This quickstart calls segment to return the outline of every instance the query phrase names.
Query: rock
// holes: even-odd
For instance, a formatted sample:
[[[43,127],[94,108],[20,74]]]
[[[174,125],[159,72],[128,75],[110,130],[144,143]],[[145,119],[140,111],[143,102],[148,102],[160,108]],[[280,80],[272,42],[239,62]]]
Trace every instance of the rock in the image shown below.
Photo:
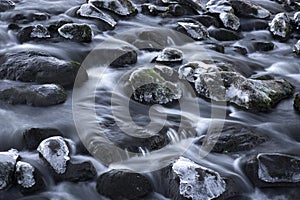
[[[241,29],[242,31],[246,31],[263,30],[267,30],[269,26],[268,22],[266,20],[256,19],[251,19],[247,18],[249,19],[244,19],[240,21],[241,25]]]
[[[240,22],[238,17],[237,17],[233,14],[232,13],[228,13],[222,12],[222,14],[221,12],[219,16],[220,18],[220,19],[223,23],[226,28],[229,28],[233,30],[238,30],[240,26]]]
[[[234,13],[234,11],[232,7],[227,0],[211,0],[206,3],[206,7],[209,12],[215,14],[219,14],[224,12],[229,13]]]
[[[58,33],[64,38],[77,42],[91,42],[93,37],[93,32],[91,27],[87,24],[68,23],[64,25],[58,29]]]
[[[155,58],[155,61],[158,63],[182,63],[183,59],[183,52],[180,50],[173,48],[164,48],[161,53]]]
[[[249,158],[245,164],[244,169],[246,174],[256,187],[300,187],[300,171],[299,164],[300,166],[300,161],[299,157],[284,154],[276,153],[261,153],[256,156]]]
[[[212,151],[212,152],[221,153],[226,153],[246,151],[250,150],[261,144],[267,140],[266,136],[261,136],[257,134],[251,129],[242,125],[236,124],[225,124],[225,126],[222,130],[221,132],[213,132],[205,139],[207,143],[205,144],[210,145],[214,145]],[[204,137],[195,143],[201,145],[204,143]]]
[[[295,44],[293,48],[293,52],[294,52],[298,55],[300,55],[300,40],[298,40],[296,44]]]
[[[169,10],[169,13],[173,15],[174,16],[178,16],[176,17],[181,16],[182,16],[186,13],[184,8],[179,4],[172,4],[168,6]]]
[[[152,192],[152,187],[148,179],[144,176],[140,174],[132,172],[126,171],[115,170],[111,170],[111,171],[105,173],[100,176],[97,181],[97,187],[96,185],[97,190],[100,194],[110,198],[113,199],[142,199],[146,196]]]
[[[193,39],[198,41],[200,40],[204,40],[208,38],[209,36],[209,34],[205,27],[200,23],[196,21],[192,22],[188,22],[180,21],[176,23],[178,24],[178,25],[177,29],[182,32],[186,34],[192,38]]]
[[[128,47],[124,47],[123,49],[122,47],[123,54],[113,61],[110,65],[110,67],[124,67],[130,65],[135,64],[137,63],[138,55],[136,51],[132,48]]]
[[[181,98],[182,92],[174,82],[172,82],[170,78],[173,74],[173,69],[165,66],[160,68],[162,69],[156,68],[140,68],[131,73],[129,80],[130,86],[134,92],[133,95],[134,100],[141,102],[144,102],[154,104],[166,104]]]
[[[294,97],[294,105],[293,103],[295,110],[300,111],[300,93],[296,93]]]
[[[269,51],[273,50],[275,45],[273,44],[275,43],[269,42],[257,41],[259,42],[253,42],[253,46],[256,51]]]
[[[39,144],[44,140],[50,137],[57,136],[63,136],[62,132],[58,131],[60,130],[49,128],[32,128],[27,130],[23,133],[23,137],[26,148],[30,150],[34,150],[38,148]]]
[[[169,8],[167,7],[161,6],[157,6],[153,4],[146,3],[141,5],[143,15],[144,14],[154,16],[163,15],[163,13],[167,13],[169,10]]]
[[[293,18],[293,22],[294,24],[296,29],[299,30],[300,28],[300,11],[299,11],[295,13]]]
[[[13,9],[15,7],[15,3],[13,1],[9,0],[0,0],[0,12],[4,12],[8,10]]]
[[[172,199],[180,200],[184,200],[188,199],[197,200],[199,199],[204,200],[209,200],[219,198],[226,190],[226,184],[225,180],[221,177],[219,173],[215,171],[199,165],[188,159],[183,157],[181,157],[171,165],[162,170],[162,175],[166,196]]]
[[[34,176],[34,174],[35,168],[31,165],[28,163],[20,161],[19,160],[16,164],[16,173],[17,183],[23,187],[25,188],[29,188],[33,187],[36,183]]]
[[[48,106],[60,104],[65,102],[67,98],[67,95],[62,87],[54,84],[33,85],[25,84],[21,84],[10,81],[2,81],[0,88],[0,100],[5,101],[11,104],[25,104],[35,106]]]
[[[91,4],[83,4],[79,9],[77,12],[78,15],[82,17],[90,18],[94,19],[98,19],[108,24],[109,26],[114,27],[117,25],[117,22],[109,15],[105,13]]]
[[[55,171],[58,174],[64,174],[66,171],[67,166],[67,162],[70,160],[69,153],[69,149],[66,142],[65,142],[64,138],[63,138],[59,136],[55,136],[44,140],[41,142],[37,150],[50,165]]]
[[[120,16],[131,16],[137,14],[137,9],[135,4],[130,0],[89,0],[89,3],[93,4],[95,6],[100,9],[105,9],[110,11]]]
[[[197,0],[173,0],[175,1],[171,0],[163,0],[161,1],[165,4],[170,4],[170,5],[178,3],[181,5],[185,6],[189,8],[191,8],[195,11],[196,11],[197,14],[202,14],[204,10],[205,12],[206,10],[207,9],[203,6],[201,1]]]
[[[26,82],[35,82],[43,84],[46,83],[52,83],[59,84],[66,87],[70,87],[73,86],[76,76],[78,75],[77,79],[83,81],[87,80],[87,74],[85,70],[80,70],[80,65],[79,63],[62,60],[52,56],[46,53],[37,51],[29,51],[20,51],[11,53],[7,53],[1,56],[0,57],[0,79],[5,79],[21,81]]]
[[[246,55],[248,52],[246,48],[239,46],[234,46],[233,49],[233,51],[238,53],[242,55]]]
[[[208,15],[200,15],[195,18],[195,19],[206,27],[214,26],[218,28],[221,26],[219,20],[212,16]]]
[[[19,156],[17,151],[12,149],[13,150],[11,150],[7,152],[0,152],[0,190],[2,190],[8,187],[13,181],[14,176],[15,168],[16,163]]]
[[[18,38],[21,43],[26,42],[31,40],[40,39],[44,39],[49,38],[51,37],[50,33],[46,27],[42,25],[38,25],[26,27],[20,30],[18,34]]]
[[[276,15],[269,25],[270,29],[270,31],[275,39],[279,39],[281,41],[285,41],[289,39],[291,30],[291,26],[289,17],[284,13],[280,13]]]
[[[233,31],[222,28],[218,29],[214,28],[210,28],[209,30],[208,28],[209,35],[214,38],[220,41],[227,41],[238,40],[242,38],[239,34]]]
[[[265,19],[270,17],[271,15],[271,13],[266,9],[250,1],[246,0],[230,0],[231,5],[234,9],[235,13],[239,16],[248,17],[252,17],[261,19]]]

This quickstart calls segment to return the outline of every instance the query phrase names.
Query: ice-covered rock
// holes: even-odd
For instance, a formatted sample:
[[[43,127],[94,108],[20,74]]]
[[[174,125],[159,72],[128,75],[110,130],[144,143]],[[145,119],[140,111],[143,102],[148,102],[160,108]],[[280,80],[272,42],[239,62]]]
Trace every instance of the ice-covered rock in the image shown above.
[[[293,102],[294,108],[298,111],[300,111],[300,93],[296,93],[294,96],[294,104]]]
[[[294,44],[293,50],[296,54],[300,55],[300,41],[299,39],[295,45]]]
[[[230,3],[232,7],[233,7],[235,12],[238,16],[251,17],[263,19],[268,18],[271,16],[271,13],[266,9],[259,5],[254,3],[254,2],[246,0],[230,0]]]
[[[89,0],[89,3],[93,4],[95,6],[100,9],[105,9],[110,11],[118,15],[123,16],[129,16],[134,15],[137,13],[137,9],[135,4],[130,0]]]
[[[278,40],[284,41],[288,39],[289,39],[290,34],[291,30],[291,26],[289,17],[284,13],[280,13],[276,15],[275,16],[271,22],[270,21],[269,27],[270,31],[274,37],[280,39]]]
[[[200,22],[195,21],[191,22],[180,21],[176,23],[178,24],[178,25],[177,29],[185,33],[193,39],[196,40],[204,40],[208,38],[209,36],[208,30],[207,32],[205,25],[204,27]]]
[[[181,50],[173,48],[168,47],[168,48],[163,49],[161,53],[159,54],[155,60],[156,62],[161,63],[181,63],[183,60],[183,52]]]
[[[238,30],[240,26],[240,21],[238,17],[231,13],[222,12],[221,14],[220,12],[220,16],[219,14],[220,19],[223,23],[226,28],[229,28],[233,30]]]
[[[33,187],[36,183],[34,176],[34,173],[35,169],[33,166],[26,162],[18,161],[16,164],[16,173],[17,183],[22,186],[22,187],[27,188]]]
[[[3,12],[14,8],[15,7],[15,3],[13,1],[9,0],[0,0],[0,12]]]
[[[17,160],[19,156],[17,151],[13,149],[7,152],[0,152],[0,190],[4,189],[10,184],[13,182],[14,173],[15,171],[15,167]]]
[[[234,13],[234,11],[232,7],[227,0],[211,0],[207,2],[206,5],[207,10],[211,13],[214,13],[219,14],[224,12],[229,13]]]
[[[58,33],[64,38],[74,41],[79,42],[91,42],[93,37],[93,32],[91,26],[87,24],[69,23],[64,25],[58,29]]]
[[[131,73],[129,80],[130,85],[134,93],[133,94],[134,99],[137,101],[155,104],[166,104],[181,98],[182,92],[180,88],[178,88],[177,84],[167,79],[173,75],[173,69],[168,67],[164,66],[160,68],[154,67],[156,68],[151,68],[143,67],[145,68],[140,68]]]
[[[169,8],[164,6],[158,6],[153,4],[147,3],[141,5],[142,11],[142,13],[147,15],[156,16],[160,14],[160,15],[164,15],[163,14],[168,12]]]
[[[294,21],[295,28],[299,30],[300,28],[300,11],[299,11],[295,13],[293,19],[293,23]]]
[[[18,38],[20,42],[26,42],[31,40],[40,39],[44,39],[51,38],[51,36],[49,30],[44,25],[38,24],[39,25],[29,26],[24,28],[20,30],[18,34]]]
[[[91,4],[83,4],[79,9],[77,12],[78,15],[84,17],[98,19],[105,22],[106,23],[112,27],[115,27],[117,24],[117,22],[109,15],[105,13]]]
[[[49,138],[42,141],[39,146],[37,150],[50,165],[55,171],[56,173],[61,174],[66,173],[67,163],[70,159],[69,154],[69,149],[66,142],[65,142],[64,138],[63,138],[59,136],[56,136]]]

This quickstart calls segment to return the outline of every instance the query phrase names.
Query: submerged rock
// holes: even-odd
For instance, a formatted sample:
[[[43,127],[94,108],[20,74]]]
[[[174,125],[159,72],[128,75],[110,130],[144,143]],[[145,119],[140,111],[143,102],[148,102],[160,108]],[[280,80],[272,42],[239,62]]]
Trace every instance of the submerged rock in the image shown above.
[[[242,16],[247,17],[251,17],[263,19],[268,18],[271,16],[271,13],[266,9],[261,6],[254,3],[250,1],[246,0],[230,0],[231,5],[234,9],[236,14]]]
[[[66,171],[67,166],[67,162],[70,160],[69,153],[69,149],[66,142],[65,142],[64,138],[63,138],[59,136],[55,136],[44,140],[41,142],[37,150],[50,165],[55,171],[56,173],[60,174],[64,174]]]
[[[173,74],[173,69],[168,67],[161,67],[161,69],[157,68],[141,68],[136,70],[130,75],[129,82],[131,87],[133,91],[133,97],[136,101],[149,103],[154,104],[166,104],[181,98],[182,92],[178,86],[174,83],[166,79],[170,79]]]
[[[47,106],[56,105],[65,102],[67,98],[67,95],[62,87],[54,84],[34,85],[25,84],[21,84],[9,81],[2,81],[0,88],[0,100],[2,100],[12,104],[25,104],[35,106]]]
[[[183,60],[183,52],[180,50],[173,48],[164,48],[161,53],[156,57],[155,61],[159,63],[181,63]]]
[[[221,20],[226,28],[229,28],[233,30],[238,30],[240,26],[240,22],[238,17],[237,17],[233,14],[232,13],[228,13],[222,12],[219,16]]]
[[[22,42],[26,42],[31,40],[40,39],[44,39],[49,38],[51,37],[50,33],[46,27],[42,25],[38,25],[26,27],[19,31],[18,36],[19,41]]]
[[[137,14],[137,9],[135,4],[130,0],[91,0],[88,2],[92,4],[95,6],[100,9],[106,9],[118,15],[123,16],[129,16]]]
[[[0,58],[0,79],[5,79],[21,81],[26,82],[35,82],[43,84],[46,83],[53,83],[68,87],[73,86],[75,79],[77,75],[79,80],[84,81],[87,79],[87,75],[86,71],[80,70],[80,65],[79,63],[62,60],[52,56],[46,53],[37,51],[20,51],[16,52],[3,54]]]
[[[182,200],[188,199],[195,200],[201,199],[202,200],[210,200],[218,198],[226,191],[227,186],[225,180],[221,177],[219,173],[215,171],[199,165],[188,159],[183,157],[181,157],[167,168],[163,169],[162,176],[166,185],[164,185],[166,192],[167,197],[170,197],[171,199]]]
[[[192,22],[188,22],[181,21],[177,22],[178,25],[177,29],[185,33],[193,39],[196,40],[204,40],[208,38],[209,36],[209,34],[205,27],[200,23],[196,21]]]
[[[84,17],[96,19],[103,21],[109,25],[109,26],[114,27],[117,25],[117,22],[109,15],[105,13],[91,4],[83,4],[79,9],[77,12],[78,15]]]
[[[68,23],[64,25],[58,29],[58,33],[63,37],[70,40],[78,42],[90,42],[92,41],[93,33],[92,28],[87,24]]]
[[[281,41],[285,41],[289,39],[291,30],[291,26],[289,17],[284,13],[280,13],[276,15],[269,25],[270,29],[270,31],[275,38],[281,40]]]
[[[298,111],[300,111],[300,93],[296,93],[294,97],[294,104],[293,104],[295,109]]]
[[[100,194],[108,197],[112,199],[142,199],[146,196],[152,192],[152,187],[148,179],[144,176],[140,174],[132,172],[126,171],[112,170],[110,171],[105,173],[100,176],[97,181],[97,190]]]
[[[123,67],[137,63],[138,57],[138,55],[134,48],[124,46],[126,47],[122,47],[124,48],[119,49],[121,55],[111,63],[110,62],[110,67]],[[116,52],[119,52],[117,51],[119,50],[115,49]]]
[[[13,1],[9,0],[0,0],[0,12],[3,12],[14,8],[15,7],[15,3]]]
[[[220,41],[227,41],[238,40],[242,38],[239,34],[234,31],[225,29],[223,28],[218,28],[220,29],[214,28],[210,28],[209,30],[208,28],[209,35],[214,38]]]
[[[20,161],[19,160],[16,164],[16,173],[17,183],[23,187],[25,188],[29,188],[33,187],[36,183],[34,176],[34,174],[35,168],[31,165],[28,163]]]
[[[15,150],[11,150],[7,152],[0,152],[0,190],[2,190],[4,189],[13,182],[15,167],[17,160],[19,156],[17,151]]]
[[[294,52],[299,55],[300,55],[300,40],[298,40],[296,44],[295,44],[293,48],[293,52]]]
[[[269,51],[273,50],[275,46],[274,43],[270,42],[257,41],[259,42],[254,42],[253,45],[254,49],[258,51]]]

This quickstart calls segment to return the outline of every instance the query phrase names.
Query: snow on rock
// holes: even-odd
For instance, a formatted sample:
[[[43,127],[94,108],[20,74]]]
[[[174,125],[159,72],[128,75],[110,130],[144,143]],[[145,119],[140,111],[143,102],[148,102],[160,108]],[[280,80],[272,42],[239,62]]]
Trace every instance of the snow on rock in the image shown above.
[[[276,15],[275,16],[274,18],[269,25],[270,27],[270,31],[274,37],[276,37],[280,39],[281,40],[287,40],[289,37],[291,30],[291,26],[289,17],[284,13],[280,13]]]
[[[133,15],[137,13],[137,9],[135,4],[130,0],[91,0],[88,2],[92,4],[95,6],[100,9],[106,9],[118,15],[123,16],[128,16]]]
[[[18,158],[19,157],[18,152],[18,151],[13,149],[7,152],[0,152],[0,190],[5,189],[8,185],[12,183],[15,170],[15,166]]]
[[[231,13],[222,12],[221,14],[220,12],[220,16],[219,14],[220,19],[223,23],[226,28],[229,28],[233,30],[238,30],[240,26],[240,21],[238,17]]]
[[[180,50],[173,48],[166,48],[164,49],[163,49],[161,53],[157,56],[156,61],[159,62],[182,62],[183,58],[183,52]]]
[[[16,165],[16,175],[18,184],[25,188],[29,188],[33,187],[36,183],[34,176],[34,174],[33,174],[35,170],[33,166],[28,163],[20,161],[18,161]]]

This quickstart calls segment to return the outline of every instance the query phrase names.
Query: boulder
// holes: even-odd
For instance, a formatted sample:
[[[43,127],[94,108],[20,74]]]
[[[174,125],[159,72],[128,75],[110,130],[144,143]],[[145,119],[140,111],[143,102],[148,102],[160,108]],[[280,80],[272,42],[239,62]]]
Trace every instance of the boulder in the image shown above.
[[[137,14],[137,9],[135,4],[130,0],[89,0],[89,3],[100,9],[105,9],[110,11],[120,16],[131,16]]]
[[[77,42],[84,42],[88,43],[92,41],[93,36],[93,32],[91,27],[87,24],[67,23],[69,24],[65,24],[58,29],[58,32],[63,38],[71,40]]]
[[[224,26],[224,27],[234,30],[238,30],[240,26],[240,22],[238,17],[231,13],[222,12],[219,16]]]
[[[274,38],[279,40],[281,41],[285,41],[289,39],[291,31],[291,25],[289,17],[284,13],[280,13],[276,15],[275,16],[269,25],[269,29]]]
[[[148,15],[154,16],[163,15],[163,14],[168,12],[169,10],[169,8],[164,6],[158,6],[153,4],[147,3],[141,5],[142,10],[141,11],[143,14]]]
[[[273,50],[275,46],[273,42],[268,42],[260,41],[256,41],[258,42],[253,42],[253,46],[256,51],[269,51]]]
[[[126,47],[126,46],[119,50],[121,55],[111,63],[110,62],[110,67],[125,67],[129,65],[136,64],[138,59],[138,55],[136,51],[132,48],[130,47]],[[116,53],[118,50],[115,49]]]
[[[148,179],[144,176],[140,174],[128,171],[114,170],[110,170],[99,177],[97,181],[97,190],[100,194],[110,198],[113,199],[142,199],[146,196],[152,192],[152,187]]]
[[[0,100],[5,101],[11,104],[25,104],[33,106],[48,106],[60,104],[65,102],[67,98],[67,95],[62,87],[54,84],[33,85],[27,84],[22,84],[10,81],[1,81],[0,90]]]
[[[13,9],[15,7],[15,3],[13,1],[9,0],[0,0],[0,12],[4,12],[8,10]]]
[[[52,83],[59,84],[63,86],[68,87],[73,86],[76,77],[78,74],[78,80],[85,81],[87,78],[87,73],[82,68],[80,71],[80,64],[76,62],[72,62],[59,59],[48,54],[43,52],[35,51],[31,51],[21,51],[9,53],[0,56],[0,79],[5,79],[21,81],[26,82],[35,82],[43,84],[46,83]]]
[[[212,16],[208,15],[200,15],[194,18],[196,19],[196,20],[206,27],[214,26],[218,28],[222,25],[221,24],[218,19]]]
[[[20,30],[18,34],[18,38],[21,43],[29,41],[34,40],[46,39],[51,37],[50,33],[46,27],[40,24],[38,24],[38,25],[26,27]]]
[[[299,30],[300,28],[300,11],[299,11],[295,13],[293,19],[293,23],[295,27],[295,29]]]
[[[231,5],[234,9],[235,13],[239,16],[247,17],[251,17],[263,19],[269,18],[271,15],[271,13],[266,9],[261,6],[254,3],[250,1],[246,0],[230,0],[230,3]]]
[[[183,59],[183,52],[180,50],[173,48],[169,48],[171,47],[163,49],[161,53],[155,58],[155,61],[158,63],[166,64],[175,63],[182,63]]]
[[[227,13],[233,13],[234,11],[232,7],[227,0],[211,0],[206,3],[206,7],[208,11],[209,12],[213,14],[218,14],[226,12]]]
[[[220,29],[214,28],[209,28],[208,31],[210,36],[220,41],[227,41],[238,40],[242,38],[239,34],[234,31],[225,29],[223,28],[218,28]]]
[[[2,190],[6,188],[11,184],[13,183],[14,176],[15,170],[15,166],[19,157],[18,152],[15,150],[13,149],[7,152],[0,152],[0,190]]]
[[[300,93],[296,93],[294,96],[294,103],[293,103],[295,110],[300,111]]]
[[[20,161],[19,160],[16,164],[16,175],[17,183],[23,187],[25,188],[29,188],[33,187],[36,183],[34,176],[34,173],[35,169],[33,166],[26,162]]]
[[[207,39],[209,36],[209,34],[206,28],[200,22],[194,21],[180,21],[176,23],[178,24],[177,29],[178,30],[186,34],[192,38],[193,39],[198,41]]]

